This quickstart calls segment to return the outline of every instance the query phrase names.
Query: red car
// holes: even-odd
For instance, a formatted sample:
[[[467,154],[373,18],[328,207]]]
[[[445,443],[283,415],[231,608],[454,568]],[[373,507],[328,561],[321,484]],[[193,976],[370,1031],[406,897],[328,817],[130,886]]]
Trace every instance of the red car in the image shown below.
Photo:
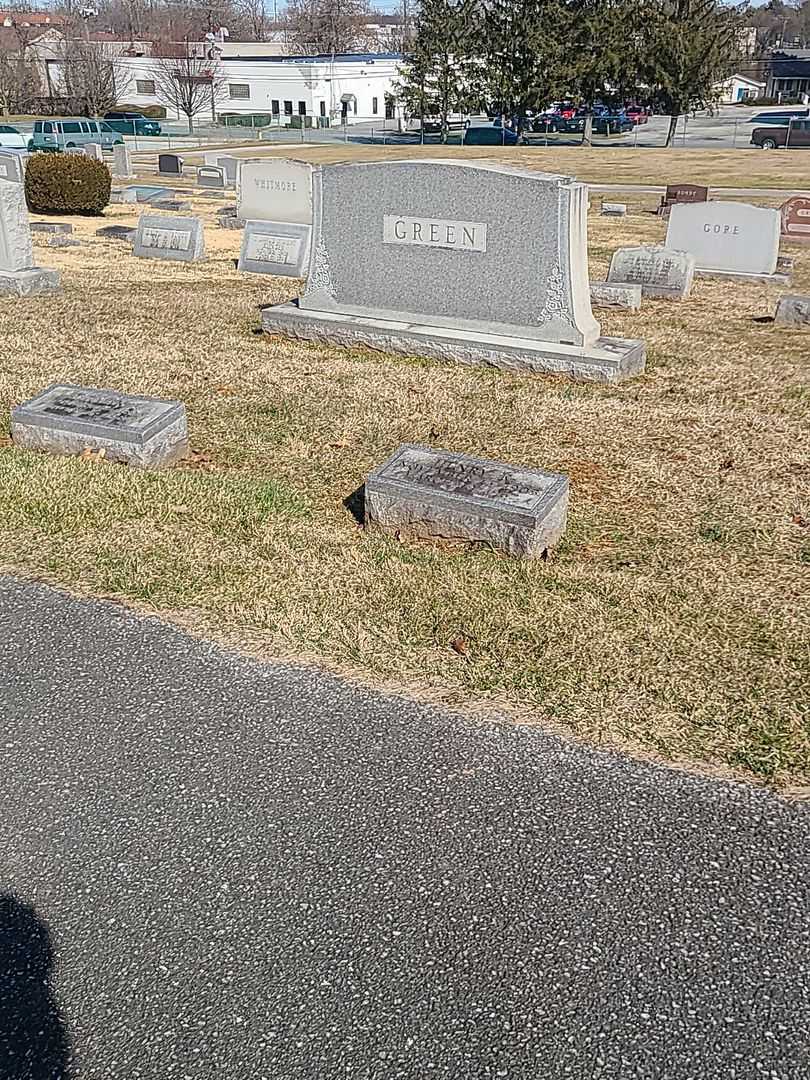
[[[635,125],[647,123],[649,118],[648,114],[643,108],[633,106],[626,108],[625,113],[628,118]]]

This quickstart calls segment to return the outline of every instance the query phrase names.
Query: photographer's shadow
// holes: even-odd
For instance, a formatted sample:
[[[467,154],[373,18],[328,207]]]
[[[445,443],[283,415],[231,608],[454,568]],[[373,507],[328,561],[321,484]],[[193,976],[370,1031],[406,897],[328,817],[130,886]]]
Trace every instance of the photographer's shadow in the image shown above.
[[[53,969],[54,955],[49,931],[32,907],[9,893],[0,893],[0,1079],[5,1080],[69,1080],[69,1043],[66,1028],[56,1003],[50,983]]]

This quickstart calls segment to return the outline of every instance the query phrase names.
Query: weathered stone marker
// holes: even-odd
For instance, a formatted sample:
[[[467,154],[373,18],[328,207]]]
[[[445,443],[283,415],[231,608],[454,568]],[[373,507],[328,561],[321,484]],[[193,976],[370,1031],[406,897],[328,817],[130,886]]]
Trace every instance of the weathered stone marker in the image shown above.
[[[180,401],[128,395],[105,389],[94,389],[66,384],[55,384],[11,411],[11,435],[16,446],[71,456],[87,449],[104,450],[108,459],[150,469],[159,468],[183,457],[188,451],[186,408]]]
[[[14,294],[20,296],[37,295],[55,291],[58,287],[60,275],[57,270],[35,267],[34,262],[34,253],[28,213],[23,184],[0,179],[0,294]]]
[[[699,203],[708,201],[708,187],[687,183],[667,185],[666,192],[662,197],[658,212],[662,215],[668,215],[672,206],[679,203]]]
[[[130,226],[118,225],[108,225],[100,228],[96,230],[95,235],[101,238],[133,242],[134,240],[136,229]]]
[[[593,307],[636,311],[640,309],[642,297],[642,288],[640,284],[612,284],[608,282],[591,282],[590,287],[591,302]]]
[[[683,251],[675,251],[659,245],[642,245],[617,249],[612,258],[608,276],[608,285],[639,285],[643,296],[680,300],[689,295],[695,271],[695,257]]]
[[[224,189],[226,185],[224,171],[221,167],[205,165],[197,168],[196,177],[198,187],[209,188]]]
[[[84,155],[98,161],[103,161],[103,150],[101,144],[95,143],[86,143],[83,148]]]
[[[6,148],[0,148],[0,179],[20,183],[24,183],[25,169],[28,158],[27,153]]]
[[[300,278],[304,276],[308,257],[311,228],[309,226],[265,221],[246,221],[238,266],[242,271]]]
[[[237,182],[237,177],[239,166],[239,160],[231,156],[219,156],[215,165],[223,171],[225,182],[227,186],[235,187]]]
[[[601,205],[601,215],[605,216],[622,217],[626,216],[627,210],[627,205],[618,203],[607,202],[603,201]]]
[[[190,201],[173,199],[154,199],[149,203],[157,211],[186,212],[191,211],[192,205]]]
[[[774,320],[775,324],[796,327],[810,327],[810,296],[794,295],[786,295],[780,299],[777,306]]]
[[[781,233],[782,239],[801,243],[810,243],[810,196],[795,196],[788,199],[780,208],[781,222]]]
[[[111,173],[114,179],[127,179],[133,175],[132,165],[129,148],[124,142],[113,146],[113,156]]]
[[[405,536],[473,541],[488,544],[510,555],[535,559],[557,543],[565,531],[569,484],[565,476],[411,444],[404,444],[381,466],[368,475],[365,485],[365,525]]]
[[[70,234],[74,231],[72,223],[60,222],[30,222],[30,228],[32,232],[47,233],[57,233]]]
[[[158,157],[158,170],[159,174],[177,176],[183,174],[184,163],[183,158],[176,154],[170,153],[161,153]]]
[[[239,172],[237,183],[237,216],[244,220],[263,220],[305,225],[311,225],[313,220],[312,197],[312,165],[287,159],[268,158],[262,160],[244,162]]]
[[[298,302],[263,308],[262,323],[267,332],[334,344],[367,346],[387,351],[495,366],[516,371],[556,373],[579,379],[605,382],[636,375],[645,367],[642,341],[600,337],[600,328],[591,310],[587,270],[586,227],[586,188],[569,178],[479,162],[474,164],[423,160],[375,162],[318,166],[313,171],[314,218],[307,286]]]
[[[139,257],[191,261],[197,261],[205,258],[204,245],[204,234],[201,219],[194,217],[178,218],[142,213],[138,221],[134,242],[134,255]]]
[[[788,277],[776,273],[780,234],[780,211],[740,203],[714,201],[698,204],[676,204],[671,210],[665,246],[676,250],[687,251],[695,256],[697,275],[786,284]]]
[[[226,229],[237,230],[245,229],[245,221],[238,217],[235,206],[229,206],[227,207],[220,207],[216,212],[217,220],[219,226]]]

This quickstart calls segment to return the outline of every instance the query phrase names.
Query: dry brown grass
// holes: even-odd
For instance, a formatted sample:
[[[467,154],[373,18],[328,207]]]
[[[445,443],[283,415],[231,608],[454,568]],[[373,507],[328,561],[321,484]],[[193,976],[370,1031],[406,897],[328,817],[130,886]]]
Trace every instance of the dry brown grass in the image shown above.
[[[42,262],[62,270],[65,291],[56,298],[0,301],[2,411],[56,379],[178,398],[187,403],[197,460],[160,475],[0,448],[0,539],[5,567],[156,610],[265,655],[302,657],[389,684],[431,689],[457,702],[507,702],[529,717],[604,744],[626,745],[670,759],[720,764],[784,786],[810,780],[810,735],[807,728],[810,546],[810,458],[808,454],[810,335],[754,321],[773,312],[779,289],[701,280],[686,304],[647,301],[641,314],[603,316],[605,332],[647,339],[648,374],[621,386],[597,387],[268,339],[258,334],[258,305],[295,296],[296,282],[237,274],[233,264],[241,236],[212,223],[218,200],[198,199],[194,209],[206,218],[207,262],[194,265],[133,259],[126,246],[94,238],[100,220],[76,219],[79,249],[40,249]],[[527,565],[482,550],[414,544],[364,534],[342,503],[369,471],[401,441],[419,441],[568,473],[572,483],[569,531],[550,562]],[[661,240],[664,227],[636,201],[626,221],[590,216],[592,277],[603,274],[612,248],[626,241]],[[794,291],[810,291],[810,251],[799,252]],[[448,643],[461,632],[470,641],[470,657],[457,656]],[[132,207],[112,207],[107,221],[132,221]]]

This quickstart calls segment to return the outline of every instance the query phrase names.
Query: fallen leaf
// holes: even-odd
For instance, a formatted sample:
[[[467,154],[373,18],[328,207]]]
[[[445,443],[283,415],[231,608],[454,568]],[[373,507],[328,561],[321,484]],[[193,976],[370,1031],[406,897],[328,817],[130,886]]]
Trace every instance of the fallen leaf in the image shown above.
[[[791,518],[791,522],[801,527],[810,527],[810,520],[804,517],[798,513],[794,513]]]
[[[465,638],[461,635],[459,635],[450,641],[450,647],[459,655],[465,657],[469,657],[470,653],[469,645]]]

